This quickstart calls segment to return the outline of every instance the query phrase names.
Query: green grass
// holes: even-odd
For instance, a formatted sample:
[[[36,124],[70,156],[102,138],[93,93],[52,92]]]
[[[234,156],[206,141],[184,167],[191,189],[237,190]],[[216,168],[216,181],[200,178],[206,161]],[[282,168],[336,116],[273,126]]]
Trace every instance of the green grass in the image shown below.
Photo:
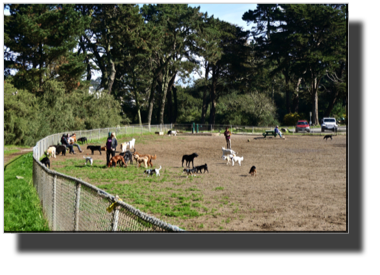
[[[30,148],[30,146],[25,146],[19,145],[21,146],[15,145],[5,145],[4,148],[4,155],[8,155],[16,153],[20,151],[20,149],[26,148]]]
[[[32,153],[28,153],[13,160],[4,167],[4,232],[23,231],[49,231],[48,223],[44,218],[41,205],[35,188],[32,183],[33,163]],[[17,179],[16,176],[22,176],[24,179]]]

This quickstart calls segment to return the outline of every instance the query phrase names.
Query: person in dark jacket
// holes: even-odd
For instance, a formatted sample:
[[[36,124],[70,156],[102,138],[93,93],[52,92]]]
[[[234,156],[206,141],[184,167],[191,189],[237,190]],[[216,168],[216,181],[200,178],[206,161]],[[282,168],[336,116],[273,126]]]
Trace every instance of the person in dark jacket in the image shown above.
[[[224,134],[226,141],[227,145],[227,149],[231,149],[231,133],[228,129],[228,127],[226,127],[226,132],[225,130]]]
[[[115,133],[110,133],[109,131],[109,136],[106,143],[106,148],[107,166],[109,163],[111,158],[115,156],[117,145],[117,141]]]
[[[71,153],[75,154],[74,149],[73,151],[73,146],[69,144],[67,138],[68,138],[68,134],[67,136],[63,134],[61,140],[62,145],[64,145],[69,148],[69,153]]]

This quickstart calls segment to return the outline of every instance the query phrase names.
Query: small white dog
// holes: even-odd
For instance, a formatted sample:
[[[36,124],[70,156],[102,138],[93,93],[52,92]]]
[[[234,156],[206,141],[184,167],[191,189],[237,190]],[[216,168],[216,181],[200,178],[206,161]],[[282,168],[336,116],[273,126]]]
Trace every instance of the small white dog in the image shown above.
[[[129,148],[130,149],[136,148],[135,147],[135,139],[133,138],[132,140],[128,142]]]
[[[145,175],[146,173],[148,177],[149,176],[155,174],[157,175],[155,176],[160,176],[159,170],[160,171],[161,169],[161,165],[159,169],[148,169],[144,171]]]
[[[177,135],[177,131],[171,130],[169,130],[168,133],[169,136],[173,135],[176,136]]]
[[[238,162],[239,166],[241,166],[241,162],[242,162],[244,158],[243,157],[239,157],[235,155],[233,155],[232,160],[232,166],[234,166],[234,162]]]
[[[56,148],[54,147],[49,147],[46,153],[47,156],[50,155],[55,158],[56,158]]]
[[[228,165],[231,161],[232,163],[232,167],[234,164],[233,155],[224,155],[223,154],[222,159],[227,161],[226,165]]]
[[[120,145],[121,152],[126,152],[128,143],[126,142],[122,143]]]
[[[83,156],[83,158],[87,159],[86,160],[85,165],[86,165],[88,161],[91,165],[91,167],[93,163],[93,159],[90,157]]]

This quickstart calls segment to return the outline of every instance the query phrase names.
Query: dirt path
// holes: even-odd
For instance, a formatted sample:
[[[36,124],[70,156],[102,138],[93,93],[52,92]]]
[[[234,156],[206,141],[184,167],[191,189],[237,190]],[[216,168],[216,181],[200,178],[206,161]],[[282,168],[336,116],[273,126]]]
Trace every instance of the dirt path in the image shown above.
[[[32,149],[34,148],[27,148],[29,149],[21,148],[16,148],[21,151],[19,151],[15,153],[7,155],[4,155],[4,166],[5,166],[12,160],[21,155],[26,154],[34,150]]]

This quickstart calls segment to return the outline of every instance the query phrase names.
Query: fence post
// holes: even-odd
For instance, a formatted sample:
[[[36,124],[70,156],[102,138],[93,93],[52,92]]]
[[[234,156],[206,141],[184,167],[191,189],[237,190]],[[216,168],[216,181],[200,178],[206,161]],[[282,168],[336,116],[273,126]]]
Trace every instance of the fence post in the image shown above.
[[[119,207],[121,206],[116,206],[115,209],[113,219],[112,231],[117,231],[118,222],[119,212]]]
[[[53,182],[53,197],[52,214],[52,230],[55,231],[56,231],[56,183],[57,175],[54,175]]]
[[[80,196],[81,184],[79,183],[77,183],[76,190],[76,194],[75,211],[75,220],[74,227],[75,225],[74,231],[78,231],[79,223],[79,212]]]

